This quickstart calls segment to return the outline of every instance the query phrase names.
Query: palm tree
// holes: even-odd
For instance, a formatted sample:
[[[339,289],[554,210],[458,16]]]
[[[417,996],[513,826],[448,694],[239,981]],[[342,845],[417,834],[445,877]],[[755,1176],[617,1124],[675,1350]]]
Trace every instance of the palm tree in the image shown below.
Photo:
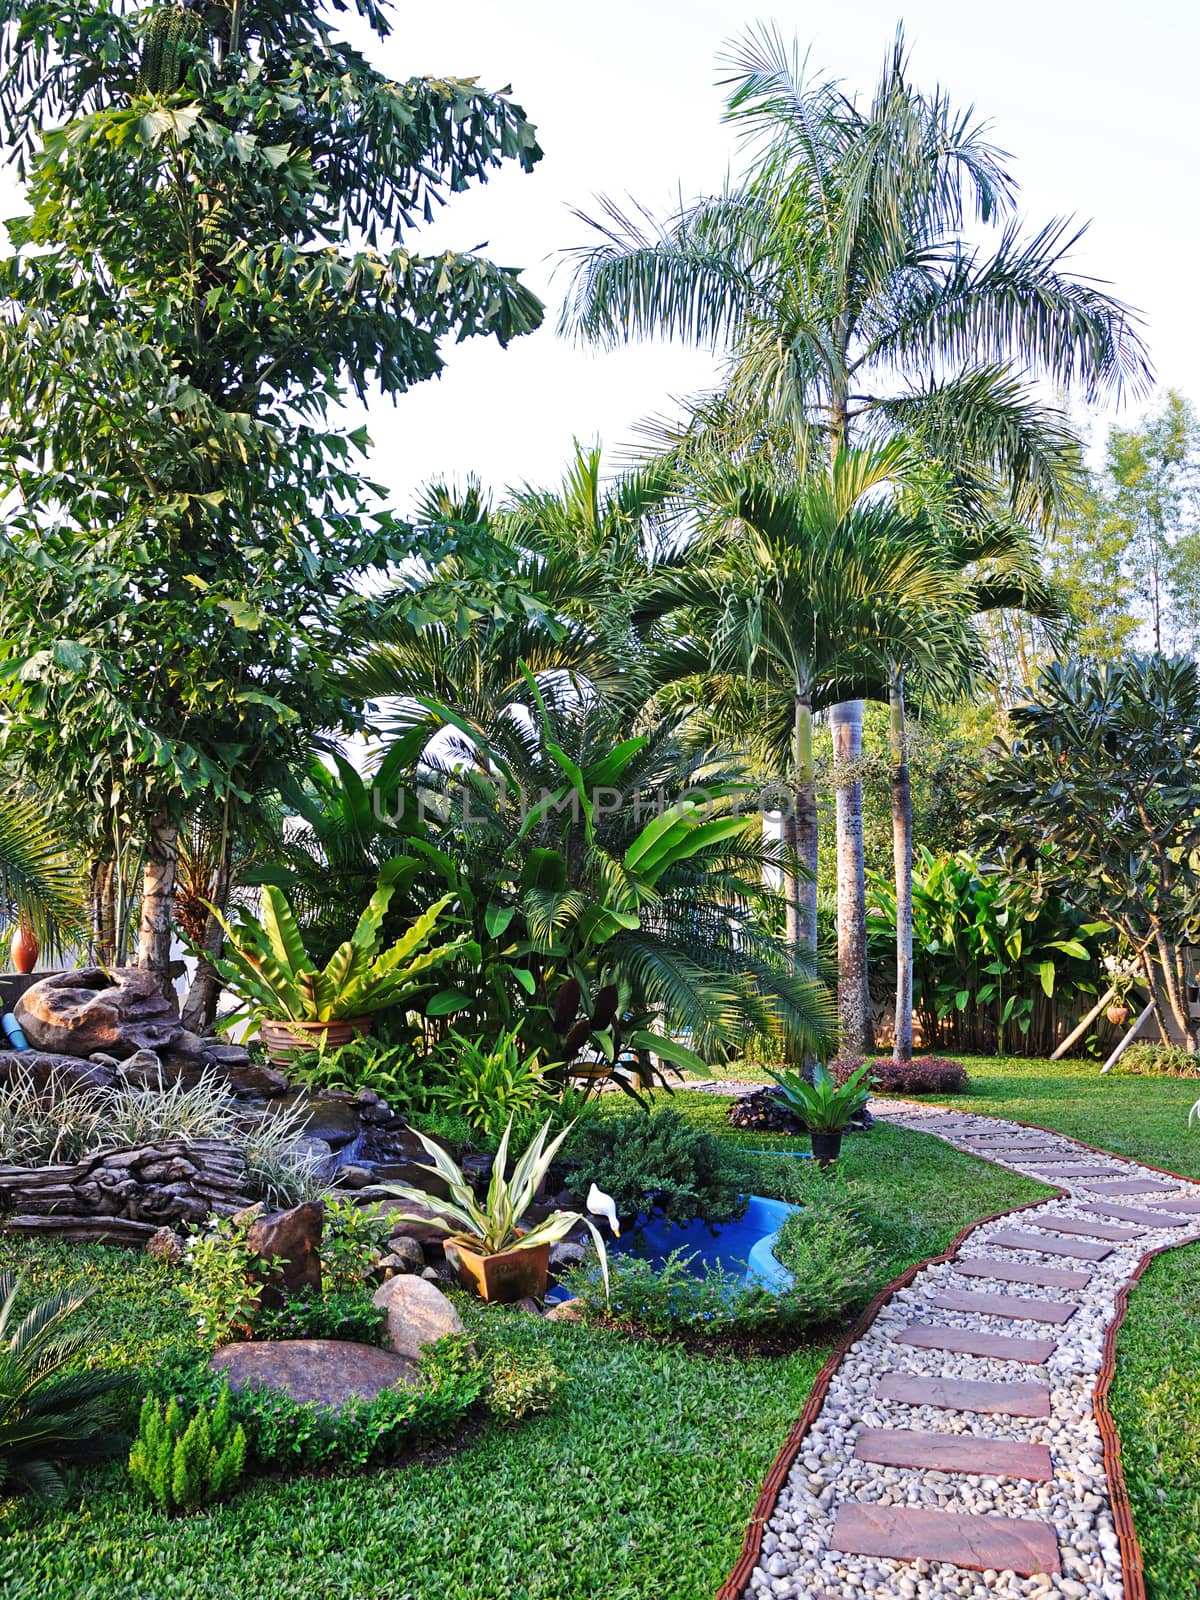
[[[59,949],[81,934],[84,919],[80,872],[66,846],[47,824],[43,805],[11,794],[0,798],[0,926],[12,920],[27,924],[44,949]]]
[[[966,620],[994,610],[1021,610],[1051,621],[1063,615],[1059,598],[1043,576],[1027,527],[1001,516],[989,521],[976,506],[965,523],[928,518],[922,505],[913,525],[929,542],[930,557],[961,578],[957,614],[941,634],[942,650],[936,655],[927,648],[923,660],[889,652],[885,677],[869,698],[886,698],[889,708],[889,758],[891,769],[894,873],[896,902],[896,981],[894,1059],[903,1063],[912,1059],[912,811],[908,751],[907,695],[914,681],[923,699],[945,698],[947,693],[960,694],[984,673],[984,650]]]
[[[1064,265],[1080,231],[1060,220],[1025,238],[1014,218],[1016,186],[1006,160],[970,111],[958,113],[940,88],[925,94],[910,85],[902,34],[897,36],[870,104],[861,106],[828,80],[808,81],[797,52],[766,30],[748,36],[731,58],[727,117],[746,135],[752,156],[746,181],[680,210],[661,224],[606,204],[598,243],[579,249],[561,326],[586,341],[611,346],[642,336],[676,337],[728,352],[723,396],[702,408],[698,431],[737,451],[750,448],[770,420],[791,430],[797,464],[840,451],[854,437],[918,436],[931,454],[1002,483],[1014,515],[1024,519],[1052,517],[1077,467],[1077,446],[1062,414],[1030,398],[1024,377],[1039,376],[1090,395],[1148,381],[1148,359],[1129,310],[1094,284],[1068,275]],[[865,949],[865,896],[860,837],[847,847],[851,880],[839,898],[840,941],[856,962],[840,974],[849,1049],[866,1049],[870,1031],[860,959]],[[847,750],[861,737],[861,702],[850,701],[838,716]],[[854,781],[843,782],[842,822],[851,829],[861,813]],[[969,222],[1000,229],[990,246],[967,241]]]
[[[696,677],[708,725],[752,724],[757,748],[788,789],[789,841],[800,869],[787,876],[788,936],[798,954],[816,948],[817,817],[812,718],[857,690],[874,692],[891,660],[904,659],[931,672],[960,636],[964,598],[959,580],[894,493],[908,457],[896,443],[885,447],[840,451],[827,471],[782,479],[753,462],[714,469],[696,490],[700,537],[675,561],[659,569],[664,604],[682,609],[686,632],[659,648],[656,673],[660,681]]]

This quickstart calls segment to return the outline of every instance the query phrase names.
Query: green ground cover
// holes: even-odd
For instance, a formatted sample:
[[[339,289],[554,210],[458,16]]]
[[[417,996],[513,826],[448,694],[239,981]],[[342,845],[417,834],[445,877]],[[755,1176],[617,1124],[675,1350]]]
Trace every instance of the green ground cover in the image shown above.
[[[90,1474],[64,1508],[45,1516],[11,1503],[0,1508],[0,1594],[16,1600],[393,1600],[707,1600],[733,1561],[762,1476],[800,1409],[833,1335],[775,1359],[699,1354],[607,1332],[490,1311],[505,1319],[510,1343],[543,1343],[571,1379],[554,1412],[514,1431],[489,1423],[462,1446],[406,1466],[360,1476],[343,1473],[253,1482],[231,1502],[185,1518],[171,1519],[143,1504],[117,1466]],[[1042,1187],[953,1151],[927,1137],[881,1126],[847,1139],[843,1164],[879,1249],[879,1282],[944,1247],[965,1222],[1044,1192]],[[6,1241],[0,1249],[25,1272],[30,1295],[83,1275],[96,1284],[97,1359],[143,1364],[166,1358],[190,1336],[180,1299],[161,1268],[122,1251]],[[787,1140],[730,1132],[723,1123],[728,1103],[680,1094],[674,1102],[745,1149],[768,1149]],[[762,1161],[766,1193],[784,1164]]]

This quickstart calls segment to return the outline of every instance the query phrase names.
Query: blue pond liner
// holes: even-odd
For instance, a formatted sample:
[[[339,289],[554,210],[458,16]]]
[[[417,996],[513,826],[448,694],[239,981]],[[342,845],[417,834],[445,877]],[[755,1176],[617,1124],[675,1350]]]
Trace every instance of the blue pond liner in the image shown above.
[[[775,1258],[772,1249],[783,1223],[802,1208],[773,1199],[750,1195],[745,1214],[736,1221],[713,1225],[701,1220],[688,1224],[677,1224],[658,1217],[639,1217],[635,1228],[624,1230],[620,1239],[606,1241],[609,1255],[632,1254],[647,1260],[658,1269],[673,1252],[682,1249],[692,1255],[691,1268],[700,1277],[707,1265],[717,1266],[732,1274],[740,1274],[745,1282],[780,1292],[791,1286],[792,1277]],[[568,1298],[568,1291],[557,1286],[546,1296],[550,1302]]]

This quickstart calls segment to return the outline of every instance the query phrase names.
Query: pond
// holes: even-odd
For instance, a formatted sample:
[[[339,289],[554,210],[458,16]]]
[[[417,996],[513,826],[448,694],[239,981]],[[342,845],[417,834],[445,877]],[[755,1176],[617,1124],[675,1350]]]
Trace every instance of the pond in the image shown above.
[[[694,1252],[692,1268],[700,1275],[708,1265],[741,1275],[746,1282],[779,1291],[790,1286],[791,1276],[774,1257],[773,1247],[782,1224],[801,1208],[776,1200],[750,1194],[744,1215],[738,1220],[713,1225],[701,1219],[689,1224],[673,1223],[658,1217],[639,1217],[637,1224],[608,1246],[611,1254],[635,1254],[659,1268],[675,1250]]]

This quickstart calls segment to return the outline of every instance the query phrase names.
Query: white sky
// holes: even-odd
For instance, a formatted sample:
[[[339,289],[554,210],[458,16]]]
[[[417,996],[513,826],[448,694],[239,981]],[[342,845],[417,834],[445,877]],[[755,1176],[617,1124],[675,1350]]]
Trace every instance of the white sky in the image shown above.
[[[417,488],[436,474],[460,480],[473,471],[488,485],[558,482],[574,436],[615,447],[629,439],[633,423],[707,382],[713,364],[698,352],[652,345],[599,356],[558,340],[553,325],[566,278],[551,279],[556,253],[585,234],[569,210],[599,193],[636,197],[659,213],[682,191],[685,198],[717,188],[736,157],[731,130],[721,124],[716,62],[723,42],[764,18],[811,47],[811,64],[868,93],[900,15],[896,0],[764,10],[723,0],[611,0],[603,8],[577,0],[449,0],[438,7],[399,6],[396,35],[374,57],[391,74],[475,75],[490,89],[509,84],[537,126],[546,156],[530,176],[507,170],[486,187],[455,198],[433,227],[411,237],[421,249],[485,247],[494,260],[526,268],[526,281],[550,304],[545,327],[504,350],[482,338],[449,349],[447,373],[399,400],[369,407],[374,471],[407,513]],[[1034,226],[1061,212],[1094,220],[1077,258],[1077,271],[1109,280],[1121,297],[1143,310],[1160,381],[1200,398],[1200,320],[1197,313],[1196,263],[1200,256],[1200,120],[1197,116],[1196,62],[1200,59],[1200,8],[1184,0],[1011,0],[1002,8],[970,7],[957,0],[910,0],[903,10],[917,83],[942,82],[958,105],[971,104],[992,123],[994,139],[1016,157],[1024,214]],[[16,210],[10,179],[0,177],[0,216]]]
[[[414,489],[435,473],[461,478],[473,470],[489,485],[558,482],[573,436],[618,446],[638,419],[704,384],[712,370],[708,357],[658,343],[600,356],[558,340],[552,328],[566,276],[550,280],[556,253],[585,235],[569,208],[587,208],[593,194],[632,195],[660,213],[682,189],[685,198],[715,189],[737,157],[731,129],[721,124],[717,61],[723,42],[765,17],[810,48],[810,63],[869,93],[900,14],[895,0],[768,10],[722,0],[611,0],[602,8],[576,0],[521,0],[517,6],[458,0],[442,7],[404,8],[397,35],[381,53],[381,63],[398,77],[424,71],[478,76],[489,88],[508,84],[536,124],[546,156],[530,176],[507,172],[483,190],[457,197],[426,237],[433,246],[471,247],[486,240],[493,259],[526,267],[526,281],[550,303],[546,327],[503,351],[480,339],[451,349],[444,376],[370,412],[376,471],[408,510]],[[1034,226],[1064,212],[1094,221],[1076,257],[1078,272],[1110,280],[1116,293],[1143,312],[1159,379],[1200,401],[1200,338],[1195,265],[1200,256],[1200,138],[1195,69],[1200,56],[1200,7],[1182,0],[1011,0],[1002,8],[978,8],[946,0],[909,0],[903,11],[917,83],[942,82],[958,105],[972,103],[1016,161],[1024,214]]]

